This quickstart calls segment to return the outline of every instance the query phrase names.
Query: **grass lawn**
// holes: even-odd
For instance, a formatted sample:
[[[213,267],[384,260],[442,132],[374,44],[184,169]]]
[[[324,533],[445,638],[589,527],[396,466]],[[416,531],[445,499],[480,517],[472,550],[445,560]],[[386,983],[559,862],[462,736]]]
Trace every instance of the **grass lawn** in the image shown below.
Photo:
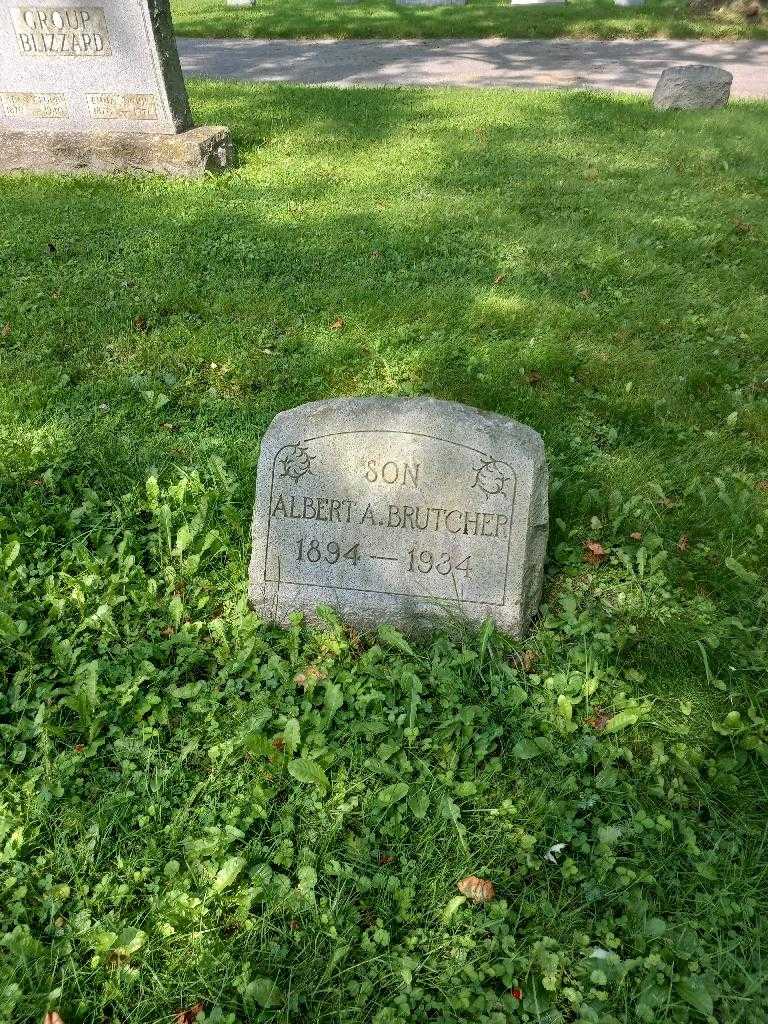
[[[579,37],[608,39],[653,37],[730,39],[743,38],[768,38],[768,15],[755,24],[746,21],[738,5],[722,7],[710,13],[696,13],[686,0],[650,0],[644,8],[617,8],[612,0],[572,0],[564,7],[511,7],[502,0],[470,0],[464,7],[432,8],[399,7],[393,0],[360,0],[355,5],[338,0],[261,0],[251,9],[226,8],[223,0],[172,0],[176,30],[180,35],[246,38],[412,38],[493,36],[527,38]]]
[[[0,400],[0,1020],[27,1024],[58,1007],[67,1023],[180,1021],[237,1022],[595,1022],[762,1022],[768,1013],[767,682],[768,314],[768,107],[744,103],[706,114],[653,113],[644,99],[571,92],[344,90],[191,84],[198,121],[232,125],[243,164],[233,175],[205,181],[1,179]],[[323,396],[429,394],[521,418],[544,434],[551,470],[552,525],[544,609],[529,639],[519,644],[486,630],[410,643],[389,629],[363,638],[346,632],[329,609],[323,630],[266,628],[245,606],[248,533],[260,436],[278,410]],[[456,889],[468,874],[493,882],[496,899],[477,905]]]

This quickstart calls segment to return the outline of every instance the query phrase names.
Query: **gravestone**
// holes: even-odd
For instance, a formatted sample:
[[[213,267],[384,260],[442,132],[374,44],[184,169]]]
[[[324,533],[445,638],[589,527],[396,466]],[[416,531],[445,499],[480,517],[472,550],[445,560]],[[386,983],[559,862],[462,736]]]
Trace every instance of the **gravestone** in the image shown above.
[[[264,436],[259,460],[250,577],[250,600],[266,620],[283,622],[296,609],[313,618],[318,604],[336,607],[346,623],[367,630],[386,622],[410,632],[450,620],[480,621],[491,617],[505,631],[520,636],[537,608],[541,592],[548,525],[547,474],[542,438],[532,429],[502,416],[431,398],[406,399],[366,398],[316,402],[279,413]]]
[[[655,109],[666,110],[690,110],[719,108],[725,106],[729,99],[733,75],[726,70],[712,65],[682,65],[665,68],[654,89],[652,104]]]
[[[194,128],[176,47],[168,0],[66,0],[60,3],[43,0],[0,0],[0,170],[89,171],[154,170],[173,175],[193,176],[227,167],[233,161],[229,130],[219,127]]]

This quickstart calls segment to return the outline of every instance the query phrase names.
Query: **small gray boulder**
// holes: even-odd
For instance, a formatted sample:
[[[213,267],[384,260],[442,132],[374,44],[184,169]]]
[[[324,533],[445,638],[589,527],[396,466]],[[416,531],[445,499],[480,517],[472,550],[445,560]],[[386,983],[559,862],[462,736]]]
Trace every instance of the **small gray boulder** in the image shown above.
[[[665,110],[672,109],[687,110],[722,108],[728,101],[733,77],[731,73],[719,67],[710,65],[684,65],[665,69],[658,81],[653,94],[653,105],[655,109]]]

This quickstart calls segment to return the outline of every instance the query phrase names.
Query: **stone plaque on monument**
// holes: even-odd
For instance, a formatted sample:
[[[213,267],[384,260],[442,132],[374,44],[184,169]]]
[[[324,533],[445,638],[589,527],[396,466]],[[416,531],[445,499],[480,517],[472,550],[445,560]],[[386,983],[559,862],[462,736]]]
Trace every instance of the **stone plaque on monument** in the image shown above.
[[[48,0],[0,0],[0,170],[121,170],[146,169],[185,174],[224,167],[231,161],[231,145],[226,128],[194,128],[176,47],[168,0],[69,0],[59,3]]]
[[[304,611],[311,619],[318,604],[336,607],[345,621],[363,630],[387,622],[405,630],[420,629],[447,620],[481,621],[490,617],[504,630],[519,636],[539,606],[548,529],[547,471],[542,439],[533,429],[499,415],[432,398],[402,399],[369,398],[322,401],[294,408],[275,417],[264,438],[259,459],[249,594],[255,607],[267,620],[284,621],[292,611]]]

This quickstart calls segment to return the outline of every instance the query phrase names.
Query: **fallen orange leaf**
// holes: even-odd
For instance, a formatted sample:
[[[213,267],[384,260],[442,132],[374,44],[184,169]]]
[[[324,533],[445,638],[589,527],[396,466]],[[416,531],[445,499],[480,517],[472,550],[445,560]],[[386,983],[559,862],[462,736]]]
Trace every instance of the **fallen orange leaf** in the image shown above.
[[[597,731],[602,731],[610,720],[612,716],[603,710],[598,709],[593,715],[585,719],[586,724],[590,725]]]
[[[598,565],[607,558],[608,553],[599,542],[593,540],[584,541],[584,560],[591,565]]]
[[[178,1011],[175,1016],[174,1020],[174,1024],[193,1024],[204,1010],[203,1004],[199,1002],[185,1010]]]
[[[525,650],[522,655],[522,666],[524,671],[529,674],[532,670],[538,658],[537,652],[530,650]]]
[[[472,875],[464,878],[456,884],[460,893],[476,903],[488,902],[495,898],[495,889],[491,881]]]

